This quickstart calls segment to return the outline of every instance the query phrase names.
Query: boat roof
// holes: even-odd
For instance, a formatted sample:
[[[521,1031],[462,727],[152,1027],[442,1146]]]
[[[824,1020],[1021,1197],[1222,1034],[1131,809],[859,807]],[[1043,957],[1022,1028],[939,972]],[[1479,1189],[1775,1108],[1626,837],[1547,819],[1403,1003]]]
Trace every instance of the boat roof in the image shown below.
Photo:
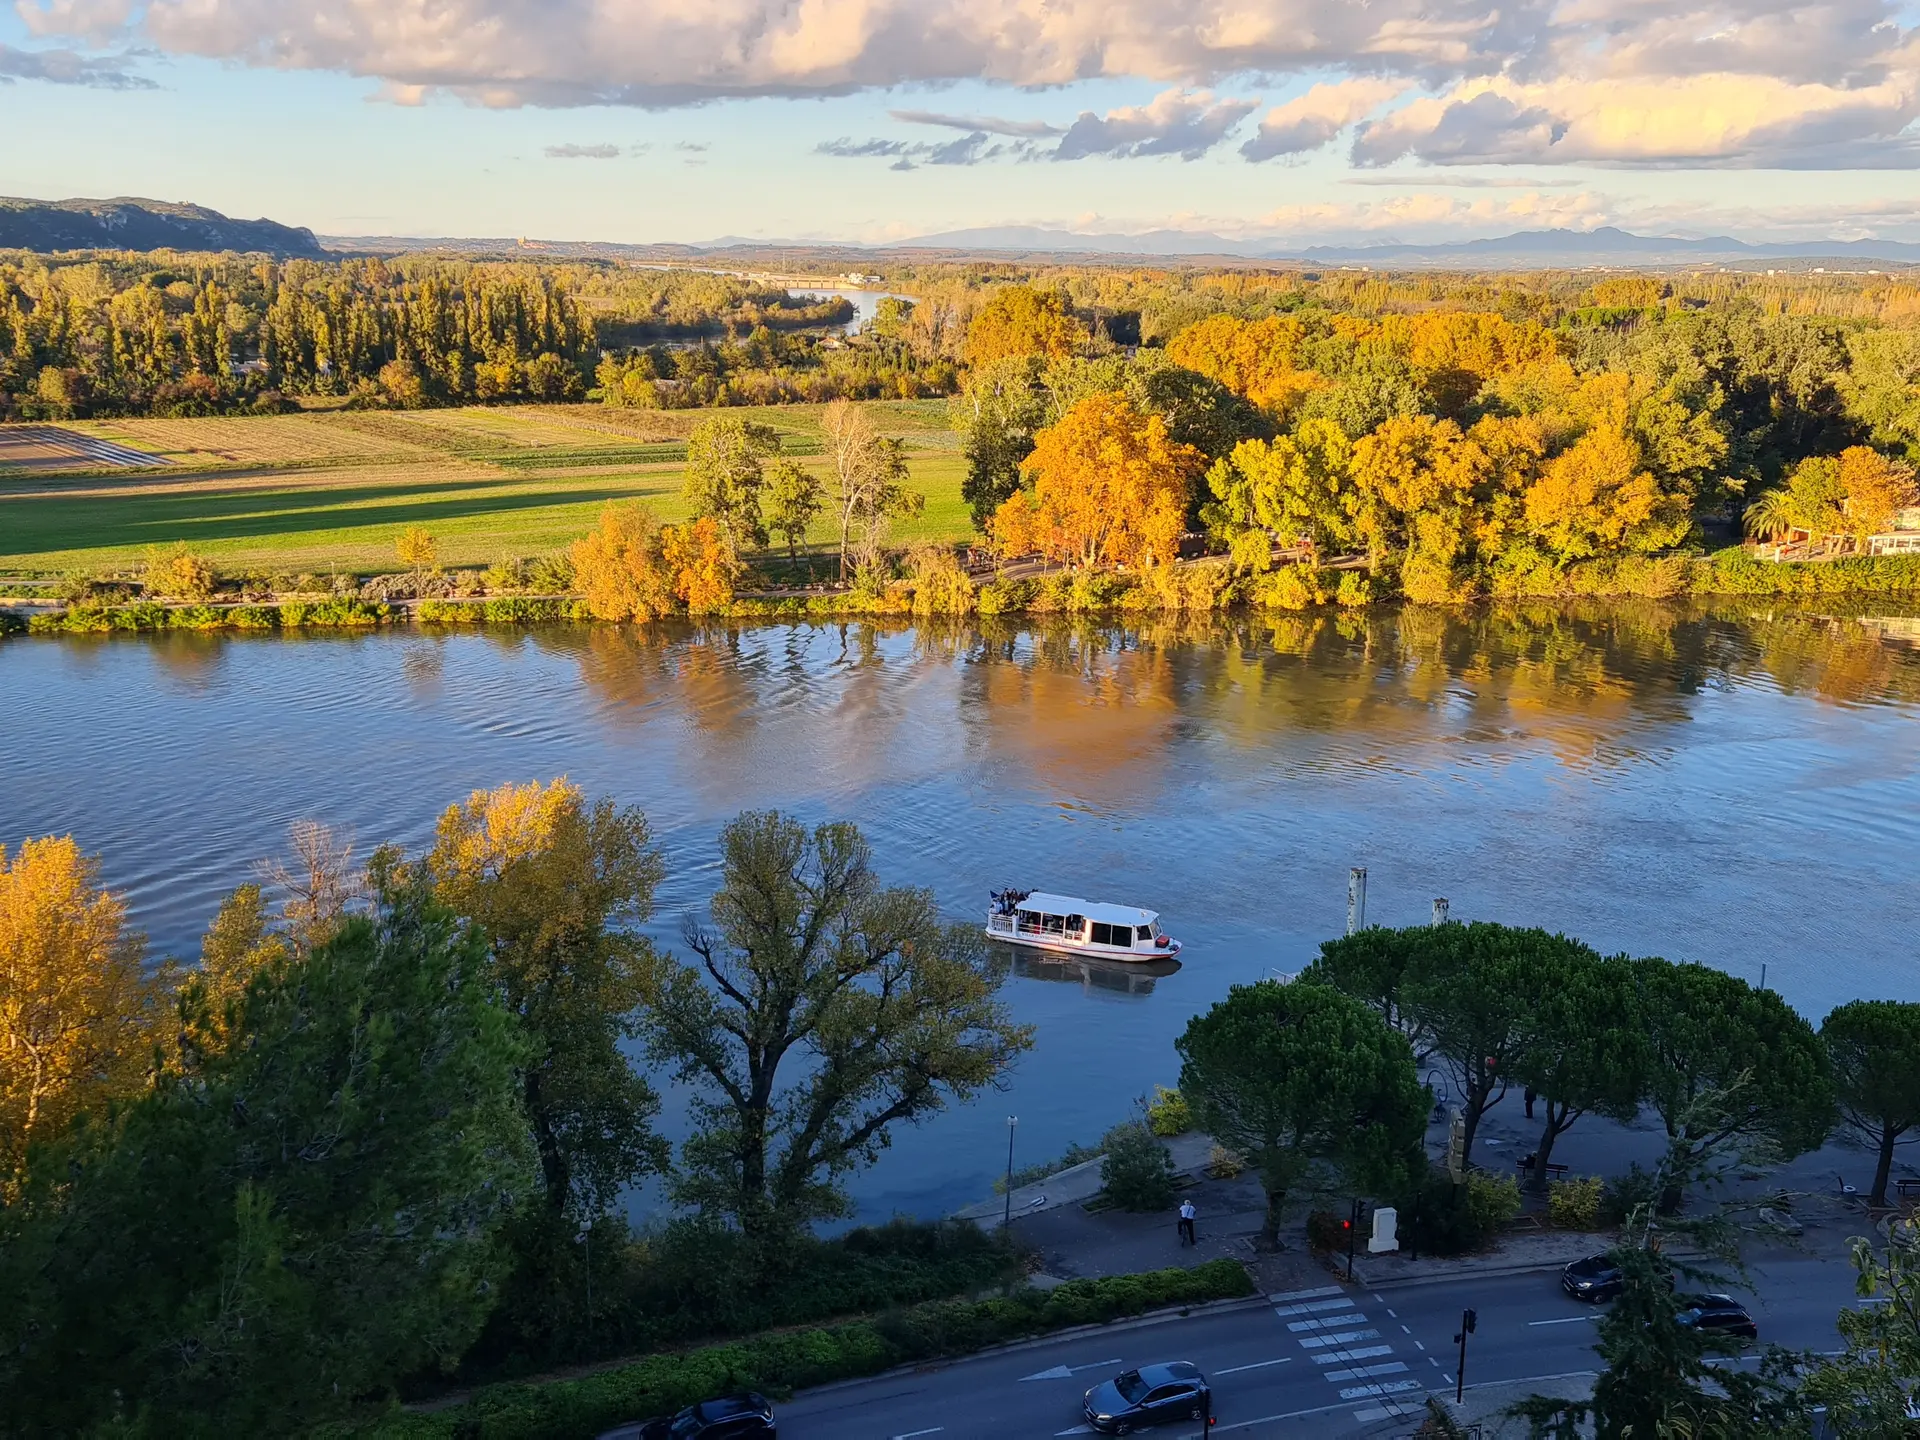
[[[1100,923],[1138,926],[1152,923],[1159,913],[1142,908],[1086,901],[1075,897],[1035,891],[1019,902],[1017,909],[1060,915],[1078,915]]]

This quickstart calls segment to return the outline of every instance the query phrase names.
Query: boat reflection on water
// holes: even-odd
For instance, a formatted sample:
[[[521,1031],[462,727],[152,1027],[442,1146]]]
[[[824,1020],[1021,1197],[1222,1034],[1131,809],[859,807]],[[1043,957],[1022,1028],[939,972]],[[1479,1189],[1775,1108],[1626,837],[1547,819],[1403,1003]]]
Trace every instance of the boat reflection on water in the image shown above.
[[[1062,954],[1003,942],[1014,978],[1078,984],[1088,994],[1143,996],[1151,994],[1158,979],[1173,975],[1183,967],[1180,961],[1169,957],[1140,961],[1110,961],[1097,958]]]

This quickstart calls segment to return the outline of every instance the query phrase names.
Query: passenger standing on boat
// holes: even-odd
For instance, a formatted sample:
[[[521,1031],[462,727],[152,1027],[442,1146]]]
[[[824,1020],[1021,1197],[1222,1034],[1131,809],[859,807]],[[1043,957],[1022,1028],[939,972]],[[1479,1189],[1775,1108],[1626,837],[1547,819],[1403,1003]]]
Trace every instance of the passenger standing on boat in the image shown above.
[[[1182,1246],[1198,1244],[1195,1230],[1196,1209],[1191,1200],[1183,1200],[1179,1208],[1178,1231]]]

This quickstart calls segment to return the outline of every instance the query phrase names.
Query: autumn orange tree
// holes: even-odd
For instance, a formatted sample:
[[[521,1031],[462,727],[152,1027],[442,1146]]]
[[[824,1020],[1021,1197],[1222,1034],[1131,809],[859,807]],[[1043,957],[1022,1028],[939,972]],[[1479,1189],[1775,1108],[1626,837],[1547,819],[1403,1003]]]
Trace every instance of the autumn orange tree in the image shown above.
[[[1056,360],[1071,353],[1082,335],[1070,312],[1064,294],[1018,284],[997,287],[974,317],[968,331],[966,346],[968,362],[976,366],[987,365],[1004,358],[1037,354]]]
[[[1920,485],[1916,485],[1914,467],[1905,462],[1891,460],[1866,446],[1851,446],[1837,457],[1838,482],[1845,497],[1845,529],[1859,540],[1890,529],[1898,511],[1920,504]]]
[[[664,527],[661,532],[660,560],[672,578],[673,593],[693,616],[718,613],[732,603],[738,578],[744,571],[730,534],[713,516],[704,516],[688,525]]]
[[[1325,382],[1310,367],[1296,362],[1303,345],[1313,335],[1307,322],[1295,316],[1270,316],[1252,323],[1227,314],[1208,317],[1178,334],[1166,347],[1169,360],[1214,380],[1280,419],[1290,418],[1305,396]]]
[[[994,516],[994,537],[1004,554],[1036,554],[1078,566],[1111,565],[1141,566],[1173,561],[1184,523],[1189,487],[1203,460],[1198,450],[1171,440],[1164,419],[1137,410],[1123,394],[1108,391],[1084,398],[1056,424],[1041,431],[1022,471],[1032,478],[1032,491],[1011,496]]]
[[[138,1091],[144,1082],[171,988],[171,970],[148,971],[143,962],[144,938],[126,927],[123,901],[99,885],[97,864],[68,836],[26,840],[12,856],[0,845],[0,1192],[18,1172],[29,1144],[55,1136],[80,1112]]]

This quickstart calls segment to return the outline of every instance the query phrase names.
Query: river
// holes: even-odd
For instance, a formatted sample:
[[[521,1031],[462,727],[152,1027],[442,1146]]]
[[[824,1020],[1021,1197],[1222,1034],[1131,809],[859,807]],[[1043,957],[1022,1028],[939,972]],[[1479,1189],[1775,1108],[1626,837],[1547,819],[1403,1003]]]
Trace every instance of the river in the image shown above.
[[[981,915],[988,888],[1009,882],[1154,907],[1187,948],[1177,972],[1157,977],[1020,961],[1004,994],[1039,1037],[1006,1091],[907,1132],[855,1186],[863,1217],[942,1212],[985,1194],[1005,1159],[1006,1115],[1016,1115],[1022,1164],[1094,1137],[1155,1083],[1175,1080],[1174,1036],[1232,984],[1300,968],[1343,923],[1348,866],[1370,868],[1369,919],[1419,924],[1442,895],[1455,915],[1561,928],[1602,948],[1700,960],[1770,984],[1812,1019],[1854,996],[1920,999],[1920,628],[1913,619],[1835,619],[1748,606],[1706,611],[1625,605],[1576,610],[992,630],[820,625],[430,634],[397,631],[308,639],[207,635],[9,640],[0,646],[0,839],[73,831],[162,953],[189,956],[220,897],[303,816],[420,849],[439,811],[475,787],[560,774],[648,811],[669,863],[652,930],[668,946],[715,884],[715,834],[740,809],[773,807],[861,824],[888,879],[931,887],[954,918]]]

